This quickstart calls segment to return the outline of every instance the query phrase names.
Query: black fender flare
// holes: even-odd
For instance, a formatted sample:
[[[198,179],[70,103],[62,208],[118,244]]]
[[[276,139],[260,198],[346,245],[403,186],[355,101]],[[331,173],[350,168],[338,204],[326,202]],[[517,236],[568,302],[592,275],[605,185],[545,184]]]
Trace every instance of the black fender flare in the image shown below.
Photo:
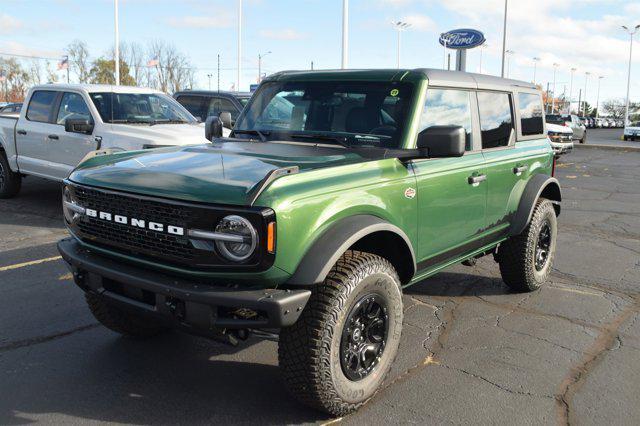
[[[287,285],[296,286],[306,286],[321,283],[341,256],[346,251],[357,242],[368,235],[381,231],[391,232],[402,238],[410,251],[412,259],[414,274],[416,269],[416,259],[412,245],[407,235],[398,227],[376,216],[363,214],[346,217],[339,220],[321,235],[307,250],[292,276],[287,280]]]
[[[509,231],[509,236],[519,235],[526,227],[530,221],[537,201],[544,192],[546,197],[550,199],[554,204],[556,215],[560,215],[560,202],[562,201],[560,184],[556,178],[542,174],[536,174],[528,182],[521,196],[520,201]]]

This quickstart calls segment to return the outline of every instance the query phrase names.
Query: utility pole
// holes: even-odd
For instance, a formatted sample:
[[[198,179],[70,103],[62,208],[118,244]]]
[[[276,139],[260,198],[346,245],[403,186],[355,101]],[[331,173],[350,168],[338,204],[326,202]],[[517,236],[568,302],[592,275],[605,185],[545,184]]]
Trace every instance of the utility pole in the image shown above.
[[[311,61],[310,65],[310,69],[313,70],[314,70],[314,61]]]
[[[580,113],[582,98],[582,89],[579,89],[579,98],[577,111],[578,115]]]
[[[584,96],[583,111],[583,115],[581,116],[585,117],[586,115],[586,108],[587,88],[588,76],[592,73],[588,72],[585,72],[585,83]]]
[[[217,57],[217,88],[218,94],[220,91],[220,54],[218,54]]]
[[[479,74],[482,74],[482,66],[483,52],[487,45],[486,43],[485,43],[480,46],[480,50],[479,67]]]
[[[549,84],[551,83],[547,82],[546,96],[545,105],[545,109],[549,114]]]
[[[208,89],[210,92],[211,88],[211,80],[212,74],[207,74],[208,80]]]
[[[242,0],[238,0],[238,39],[237,52],[238,56],[237,61],[237,82],[236,91],[240,91],[241,79],[241,73],[242,65],[241,67],[242,49]]]
[[[558,63],[554,63],[553,65],[554,69],[553,80],[553,86],[552,105],[551,110],[553,114],[555,108],[556,88],[556,74],[557,68],[559,65]]]
[[[538,61],[539,63],[540,59],[539,57],[534,57],[533,60],[534,65],[533,76],[533,83],[535,86],[536,82],[536,78],[537,64]]]
[[[400,68],[401,56],[401,32],[405,30],[411,26],[411,24],[406,22],[400,21],[392,21],[391,23],[394,28],[397,32],[397,68]]]
[[[569,109],[568,113],[571,114],[572,96],[573,80],[574,74],[577,69],[578,68],[572,67],[571,70],[570,84],[569,99]],[[579,110],[579,105],[578,108]]]
[[[267,52],[262,54],[258,54],[258,78],[257,82],[258,84],[261,83],[262,78],[261,67],[262,58],[267,55],[273,52],[269,51]]]
[[[342,57],[341,68],[344,69],[348,68],[348,11],[349,7],[348,0],[343,0],[343,5],[342,28]]]
[[[631,69],[632,59],[633,37],[640,27],[640,25],[636,25],[632,31],[626,25],[621,27],[629,34],[630,38],[629,62],[628,64],[627,87],[625,112],[624,123],[625,128],[628,122],[629,112],[629,103],[630,83]]]
[[[603,76],[599,76],[598,79],[597,99],[596,106],[596,118],[599,118],[599,111],[600,113],[599,104],[600,86],[601,80],[605,77]]]
[[[118,0],[114,0],[114,21],[115,43],[115,59],[114,57],[115,65],[115,81],[116,85],[120,85],[120,68],[119,45],[119,29],[118,4]]]
[[[504,11],[503,35],[502,56],[502,64],[501,77],[503,77],[504,79],[505,73],[505,66],[506,44],[506,40],[507,22],[508,0],[505,0]]]

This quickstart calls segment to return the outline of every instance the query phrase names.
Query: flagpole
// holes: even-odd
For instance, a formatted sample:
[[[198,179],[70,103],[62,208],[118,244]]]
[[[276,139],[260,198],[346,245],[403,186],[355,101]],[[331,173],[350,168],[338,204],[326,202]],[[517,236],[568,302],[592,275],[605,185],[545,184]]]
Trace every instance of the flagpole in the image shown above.
[[[120,85],[120,69],[119,46],[119,33],[118,10],[118,0],[114,0],[114,19],[115,41],[115,79],[116,85]]]

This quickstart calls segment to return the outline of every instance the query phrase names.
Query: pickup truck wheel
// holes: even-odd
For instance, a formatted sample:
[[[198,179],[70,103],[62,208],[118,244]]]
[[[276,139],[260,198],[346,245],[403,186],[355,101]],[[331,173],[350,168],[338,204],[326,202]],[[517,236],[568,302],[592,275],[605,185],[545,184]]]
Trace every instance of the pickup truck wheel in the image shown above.
[[[138,316],[123,310],[111,304],[101,296],[91,293],[85,293],[85,297],[90,310],[95,318],[103,325],[113,331],[126,336],[138,338],[148,338],[160,334],[168,329],[153,322],[153,320]]]
[[[12,171],[8,163],[5,153],[0,151],[0,199],[12,198],[19,193],[21,186],[21,175]]]
[[[403,315],[400,281],[394,268],[386,259],[372,254],[348,250],[335,265],[323,283],[315,286],[310,299],[298,321],[293,326],[281,329],[279,343],[279,362],[286,386],[292,395],[305,404],[337,416],[342,416],[357,409],[372,397],[381,384],[396,356],[400,340]]]
[[[518,291],[533,291],[541,287],[549,277],[556,249],[557,223],[556,215],[551,201],[541,198],[537,202],[530,222],[520,235],[514,236],[501,244],[498,250],[497,257],[503,281],[511,288]]]

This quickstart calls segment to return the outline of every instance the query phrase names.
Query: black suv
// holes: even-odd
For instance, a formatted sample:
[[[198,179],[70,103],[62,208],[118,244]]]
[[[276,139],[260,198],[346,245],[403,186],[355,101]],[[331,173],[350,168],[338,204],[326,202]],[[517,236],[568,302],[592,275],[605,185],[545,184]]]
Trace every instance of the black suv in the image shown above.
[[[245,92],[234,92],[212,91],[201,90],[195,91],[190,90],[188,91],[182,91],[174,93],[174,98],[190,112],[194,116],[204,121],[210,116],[219,116],[224,112],[229,112],[231,115],[231,122],[234,124],[238,116],[251,97],[251,93]]]

